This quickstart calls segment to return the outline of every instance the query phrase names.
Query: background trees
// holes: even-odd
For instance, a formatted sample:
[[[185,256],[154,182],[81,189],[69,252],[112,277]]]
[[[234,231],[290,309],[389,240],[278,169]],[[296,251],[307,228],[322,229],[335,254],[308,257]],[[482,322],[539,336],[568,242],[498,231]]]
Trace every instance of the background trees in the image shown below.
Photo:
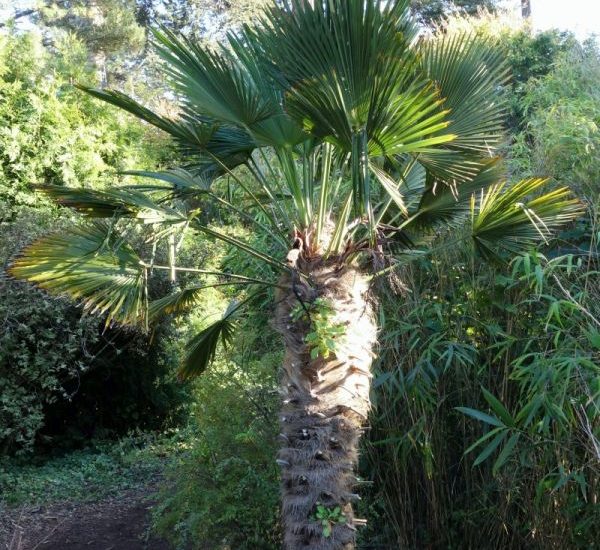
[[[441,23],[444,17],[456,11],[460,11],[467,14],[474,15],[480,10],[488,11],[492,11],[496,8],[497,0],[411,0],[411,7],[419,22],[425,25],[429,26]]]

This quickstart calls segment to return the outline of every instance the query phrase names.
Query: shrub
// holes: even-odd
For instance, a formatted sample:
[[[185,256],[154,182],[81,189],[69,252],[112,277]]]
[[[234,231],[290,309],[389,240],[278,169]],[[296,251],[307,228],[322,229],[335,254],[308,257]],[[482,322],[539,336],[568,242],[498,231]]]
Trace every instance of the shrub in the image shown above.
[[[100,105],[74,88],[71,83],[79,81],[94,83],[94,77],[86,63],[87,54],[80,42],[71,37],[58,42],[56,51],[51,51],[42,44],[42,37],[34,32],[18,35],[0,34],[0,191],[0,219],[8,220],[13,217],[15,210],[22,205],[35,206],[47,203],[32,191],[32,185],[43,183],[101,188],[115,180],[115,170],[155,165],[162,154],[158,139],[139,123],[105,105]]]
[[[600,149],[600,93],[598,85],[600,81],[600,52],[594,42],[585,45],[575,47],[561,55],[550,73],[529,83],[527,87],[527,94],[523,100],[524,107],[529,114],[529,122],[523,133],[531,147],[522,151],[519,160],[531,155],[531,164],[526,165],[532,173],[543,172],[562,182],[568,182],[591,203],[600,191],[600,164],[597,159]]]
[[[111,184],[116,179],[115,170],[160,164],[170,149],[160,147],[161,140],[139,123],[107,106],[99,104],[72,86],[73,81],[94,83],[95,73],[87,64],[88,54],[82,42],[72,36],[59,37],[51,47],[45,45],[37,32],[11,33],[0,34],[0,320],[0,453],[31,451],[36,443],[51,447],[59,445],[80,445],[86,438],[122,434],[135,427],[161,428],[173,421],[181,412],[183,389],[174,379],[173,371],[178,355],[171,353],[166,325],[158,332],[166,337],[149,347],[147,337],[139,333],[105,330],[100,321],[83,316],[79,307],[8,278],[3,272],[14,254],[37,236],[72,222],[70,215],[55,207],[34,191],[33,185],[43,183],[100,188]]]
[[[196,382],[194,391],[195,405],[190,428],[193,435],[188,449],[173,461],[155,515],[155,526],[159,533],[168,538],[179,548],[210,549],[229,548],[274,550],[280,548],[278,525],[279,472],[275,462],[278,400],[276,389],[277,368],[281,360],[281,354],[274,343],[278,341],[267,325],[265,314],[255,311],[244,323],[243,335]],[[225,303],[215,304],[219,296],[213,296],[213,302],[202,305],[202,315],[219,310]]]
[[[38,450],[84,444],[86,439],[122,435],[135,428],[162,429],[179,421],[183,414],[188,389],[176,381],[174,376],[179,354],[171,339],[168,323],[159,327],[151,344],[148,336],[138,332],[105,328],[101,319],[82,315],[81,309],[69,301],[50,297],[43,292],[3,276],[0,284],[0,380],[0,454],[32,450],[37,442]],[[57,217],[56,212],[23,208],[13,222],[2,224],[3,238],[0,242],[0,260],[6,263],[13,253],[29,240],[40,234],[70,221]]]
[[[385,322],[375,384],[373,427],[367,450],[385,518],[381,530],[388,530],[388,542],[403,548],[590,548],[597,539],[600,509],[597,505],[599,468],[597,447],[600,410],[598,403],[600,373],[598,329],[600,286],[587,283],[586,262],[568,256],[549,260],[539,255],[527,255],[514,259],[511,270],[494,270],[464,262],[458,254],[447,254],[413,268],[403,280],[414,281],[403,301],[388,300],[382,311]]]

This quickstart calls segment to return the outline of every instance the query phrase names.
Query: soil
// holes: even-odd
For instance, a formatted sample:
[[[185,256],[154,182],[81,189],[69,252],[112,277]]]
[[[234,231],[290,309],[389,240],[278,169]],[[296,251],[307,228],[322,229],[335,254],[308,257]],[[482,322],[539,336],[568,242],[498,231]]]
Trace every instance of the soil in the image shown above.
[[[53,504],[48,506],[28,507],[7,511],[0,511],[0,550],[170,550],[171,546],[166,541],[155,538],[149,534],[150,514],[153,504],[151,497],[152,492],[148,489],[135,489],[97,502],[87,503],[68,502]]]

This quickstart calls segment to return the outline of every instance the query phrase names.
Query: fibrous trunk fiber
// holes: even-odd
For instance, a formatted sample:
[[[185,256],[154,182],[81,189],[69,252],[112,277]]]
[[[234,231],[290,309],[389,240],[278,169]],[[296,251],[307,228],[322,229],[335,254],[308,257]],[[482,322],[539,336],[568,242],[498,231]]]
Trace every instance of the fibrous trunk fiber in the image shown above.
[[[309,276],[305,278],[286,276],[281,283],[290,289],[278,297],[277,325],[285,340],[286,352],[282,377],[283,404],[281,418],[282,442],[278,462],[282,468],[282,517],[284,529],[284,543],[286,550],[346,550],[354,548],[356,529],[361,522],[353,516],[352,502],[357,499],[355,469],[357,464],[359,439],[370,408],[370,369],[376,337],[376,326],[371,306],[367,298],[368,284],[366,277],[352,266],[340,267],[335,260],[301,265],[298,269]],[[343,334],[336,338],[335,352],[326,357],[311,358],[311,349],[306,340],[306,334],[312,330],[309,316],[295,322],[290,314],[302,302],[308,311],[316,298],[321,298],[332,310],[328,322],[343,328]],[[316,518],[319,505],[321,517]]]

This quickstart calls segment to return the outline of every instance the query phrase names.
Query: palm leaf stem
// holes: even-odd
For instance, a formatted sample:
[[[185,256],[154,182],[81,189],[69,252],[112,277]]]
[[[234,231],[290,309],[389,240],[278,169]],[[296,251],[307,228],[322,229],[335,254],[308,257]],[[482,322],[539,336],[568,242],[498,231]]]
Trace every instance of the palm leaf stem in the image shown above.
[[[375,223],[376,228],[380,224],[387,211],[391,205],[395,201],[390,194],[378,214]],[[410,173],[414,166],[417,162],[419,154],[417,154],[411,158],[407,166],[403,172],[400,177],[401,183],[405,183],[406,176]]]
[[[337,204],[341,202],[341,198],[339,196],[343,181],[349,165],[350,163],[350,153],[346,153],[343,158],[343,162],[342,160],[339,167],[339,172],[334,185],[331,191],[330,198],[330,204],[333,205]]]
[[[368,145],[366,130],[362,129],[361,131],[352,133],[351,175],[354,192],[354,212],[356,217],[363,215],[369,216],[371,210],[370,201],[370,181],[367,163],[368,155],[367,149]]]
[[[205,151],[228,175],[234,179],[246,193],[250,196],[253,201],[263,212],[274,228],[281,233],[281,231],[276,221],[271,214],[265,207],[264,205],[256,196],[242,181],[238,176],[217,157],[209,151]],[[259,179],[258,181],[259,185],[263,186]],[[282,237],[286,237],[282,232]]]
[[[227,235],[196,222],[193,227],[198,231],[205,233],[215,238],[233,246],[257,258],[269,264],[278,269],[289,270],[288,266],[282,262],[266,255],[249,245],[231,236]]]
[[[280,288],[288,288],[274,283],[250,277],[229,273],[217,271],[205,270],[197,268],[188,268],[175,266],[175,270],[179,272],[195,273],[203,275],[212,275],[220,277],[226,277],[250,283],[255,283]],[[169,266],[158,265],[143,263],[142,261],[142,266],[149,269],[166,270],[173,269]]]
[[[298,175],[297,167],[293,157],[291,149],[287,148],[275,149],[275,152],[281,166],[282,172],[292,196],[295,210],[298,214],[298,221],[301,228],[305,229],[310,226],[311,218],[311,198],[306,194],[306,190],[301,186]]]
[[[324,143],[322,151],[321,181],[319,193],[319,200],[318,204],[319,208],[317,220],[316,232],[315,239],[318,244],[320,240],[323,226],[328,208],[328,193],[330,185],[329,180],[332,163],[332,146],[328,143]]]
[[[208,192],[209,197],[210,196],[219,203],[235,212],[243,218],[270,235],[282,246],[285,251],[288,247],[287,241],[281,231],[274,232],[269,228],[244,211],[238,208],[228,201],[219,197],[215,193]]]
[[[326,258],[333,254],[337,254],[340,252],[343,241],[348,231],[348,227],[347,225],[353,202],[353,192],[350,192],[343,207],[338,220],[334,229],[331,241],[325,255]]]
[[[250,158],[250,162],[246,165],[256,180],[260,182],[263,189],[269,198],[279,211],[282,217],[286,222],[288,226],[292,226],[290,214],[282,207],[282,201],[277,200],[276,194],[273,193],[273,190],[269,184],[265,176],[256,162],[253,158]],[[269,167],[273,176],[273,181],[277,182],[278,180],[273,173],[271,167]],[[276,192],[282,193],[281,188],[277,188]]]

